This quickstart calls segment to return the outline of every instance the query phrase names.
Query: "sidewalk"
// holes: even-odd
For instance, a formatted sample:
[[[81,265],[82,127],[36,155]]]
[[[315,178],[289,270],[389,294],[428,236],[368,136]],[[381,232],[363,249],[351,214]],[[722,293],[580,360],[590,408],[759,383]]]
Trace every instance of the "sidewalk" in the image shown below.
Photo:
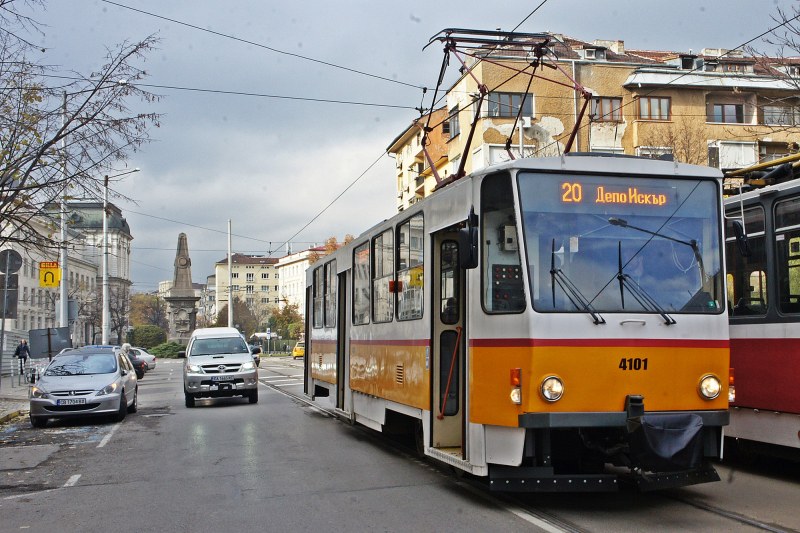
[[[27,413],[29,407],[28,396],[28,385],[24,380],[19,384],[17,380],[18,376],[11,376],[3,375],[0,384],[0,424],[17,416]]]

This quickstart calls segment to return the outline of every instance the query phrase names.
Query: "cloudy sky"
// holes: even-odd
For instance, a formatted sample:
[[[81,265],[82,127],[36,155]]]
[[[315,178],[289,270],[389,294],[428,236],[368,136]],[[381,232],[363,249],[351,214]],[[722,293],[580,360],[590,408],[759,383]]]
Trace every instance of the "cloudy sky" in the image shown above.
[[[171,279],[178,233],[187,233],[194,281],[203,283],[216,261],[225,258],[227,220],[232,220],[234,252],[282,255],[289,239],[295,252],[333,236],[356,235],[396,212],[394,161],[384,154],[391,141],[417,117],[424,87],[434,88],[442,58],[441,45],[422,50],[432,35],[447,27],[511,30],[525,20],[518,32],[552,31],[590,42],[595,39],[623,40],[627,48],[682,51],[737,47],[774,26],[778,7],[789,9],[797,2],[772,0],[674,0],[670,2],[633,0],[507,0],[498,3],[463,0],[456,2],[353,0],[279,2],[272,0],[50,0],[45,11],[35,11],[34,18],[46,25],[40,44],[48,49],[45,60],[66,70],[88,73],[101,64],[105,49],[123,41],[135,42],[155,33],[161,43],[143,65],[155,92],[163,97],[150,111],[164,114],[161,127],[152,131],[153,142],[131,157],[129,166],[142,169],[113,187],[137,202],[120,204],[133,232],[132,277],[135,291],[153,291],[160,280]]]

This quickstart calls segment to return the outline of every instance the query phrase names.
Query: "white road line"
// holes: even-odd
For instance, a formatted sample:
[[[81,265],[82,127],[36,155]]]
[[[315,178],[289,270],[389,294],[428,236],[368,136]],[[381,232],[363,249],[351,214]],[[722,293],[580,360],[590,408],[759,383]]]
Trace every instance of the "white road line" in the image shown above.
[[[113,435],[120,426],[120,423],[117,423],[111,430],[108,434],[105,435],[98,445],[97,448],[103,448],[110,440]]]
[[[67,487],[71,487],[75,485],[77,483],[81,476],[81,474],[77,474],[71,476],[62,487],[66,488]]]

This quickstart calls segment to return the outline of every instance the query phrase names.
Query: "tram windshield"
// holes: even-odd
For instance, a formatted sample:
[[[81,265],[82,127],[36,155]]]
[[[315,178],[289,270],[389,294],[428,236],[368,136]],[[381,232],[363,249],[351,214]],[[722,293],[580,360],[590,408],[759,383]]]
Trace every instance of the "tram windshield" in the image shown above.
[[[722,293],[719,199],[715,182],[707,180],[524,173],[518,175],[520,201],[532,298],[535,310],[543,312],[640,312],[660,314],[670,321],[669,313],[720,313]]]

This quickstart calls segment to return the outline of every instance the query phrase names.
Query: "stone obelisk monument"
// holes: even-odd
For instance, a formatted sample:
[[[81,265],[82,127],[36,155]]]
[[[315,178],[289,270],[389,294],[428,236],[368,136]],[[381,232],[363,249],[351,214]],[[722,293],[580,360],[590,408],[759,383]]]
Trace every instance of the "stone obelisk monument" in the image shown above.
[[[191,261],[188,250],[188,243],[186,234],[180,233],[178,239],[178,243],[174,267],[174,276],[173,285],[166,298],[169,329],[168,334],[168,341],[187,344],[192,332],[195,328],[197,311],[196,304],[200,298],[196,296],[192,285],[191,274]]]

